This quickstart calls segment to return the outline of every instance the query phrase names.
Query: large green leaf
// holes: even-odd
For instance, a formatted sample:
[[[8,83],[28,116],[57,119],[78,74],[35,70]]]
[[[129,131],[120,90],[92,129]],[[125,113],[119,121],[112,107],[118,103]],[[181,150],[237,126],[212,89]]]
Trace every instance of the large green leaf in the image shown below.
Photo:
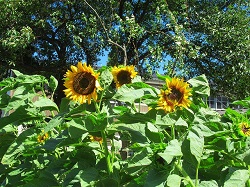
[[[32,102],[32,100],[36,95],[37,94],[33,92],[28,89],[24,86],[19,86],[13,93],[13,95],[10,100],[6,108],[3,109],[6,111],[14,110],[21,106],[27,105],[28,102]]]
[[[180,187],[182,178],[178,175],[174,174],[170,174],[172,175],[169,175],[167,179],[167,183],[168,187]]]
[[[64,118],[62,116],[58,115],[56,116],[51,120],[49,122],[47,125],[44,129],[45,132],[49,132],[51,130],[56,127],[58,127],[64,123]]]
[[[2,128],[7,125],[12,123],[21,124],[21,122],[33,120],[39,119],[39,116],[34,116],[27,111],[25,107],[26,106],[21,106],[23,107],[20,107],[12,113],[9,115],[5,117],[1,118],[0,119],[0,128]]]
[[[201,136],[199,136],[193,132],[191,131],[190,131],[187,138],[188,139],[190,140],[190,150],[191,152],[195,157],[198,162],[200,162],[201,159],[203,154],[204,144],[204,138],[201,134]]]
[[[245,186],[245,184],[249,178],[249,172],[248,170],[240,169],[239,170],[235,170],[229,171],[231,172],[227,175],[224,185],[224,187],[241,187]]]
[[[102,71],[100,77],[100,84],[103,89],[108,88],[112,82],[113,80],[113,76],[110,70],[108,69],[106,69]]]
[[[51,173],[45,170],[46,171],[43,171],[39,172],[39,176],[33,180],[29,182],[28,182],[24,185],[22,186],[25,187],[35,186],[38,187],[44,187],[44,182],[40,182],[42,181],[46,181],[46,186],[59,186],[59,184],[54,175]]]
[[[128,165],[123,168],[123,170],[124,170],[129,173],[129,174],[133,176],[144,170],[147,166],[149,166],[152,162],[149,158],[150,154],[152,154],[152,150],[149,148],[143,148],[140,152],[136,153],[135,154],[134,156],[128,159]]]
[[[148,87],[144,88],[142,88],[136,89],[132,87],[128,87],[127,85],[123,85],[116,93],[113,97],[113,99],[123,102],[127,102],[131,104],[135,102],[135,100],[139,99],[148,94],[148,95],[157,96],[157,95],[153,89]],[[134,84],[136,84],[135,82]]]
[[[41,97],[36,101],[34,102],[34,106],[38,108],[40,108],[41,111],[47,110],[54,111],[52,110],[59,111],[58,107],[52,100],[48,98]]]
[[[162,157],[168,164],[172,161],[174,157],[178,157],[183,155],[181,150],[181,146],[177,139],[173,139],[175,140],[171,140],[166,148],[163,153],[158,153],[158,155]]]
[[[117,130],[122,132],[123,133],[128,132],[130,135],[132,143],[143,143],[141,144],[149,143],[149,141],[147,137],[145,132],[146,124],[142,123],[136,123],[130,124],[121,123],[113,125],[113,128],[117,129]]]
[[[35,130],[32,128],[30,128],[21,133],[12,144],[11,144],[3,157],[1,162],[4,164],[11,164],[15,162],[16,157],[28,148],[32,147],[30,146],[32,145],[28,143],[30,142],[25,143],[26,140],[29,141],[28,139],[32,138],[35,134]]]
[[[216,181],[212,180],[210,181],[201,181],[201,184],[200,182],[199,187],[218,187],[218,185]]]
[[[163,133],[159,132],[159,130],[151,123],[147,123],[146,127],[145,132],[146,135],[149,140],[155,143],[159,143],[162,142],[162,141],[164,137]]]
[[[188,82],[192,85],[192,88],[193,92],[194,92],[201,95],[206,96],[208,97],[210,94],[210,89],[208,81],[205,75],[204,74],[199,76],[198,76],[189,80]]]
[[[248,98],[241,100],[235,101],[231,104],[237,105],[240,105],[241,106],[249,109],[250,107],[250,97],[246,97]]]
[[[160,172],[154,169],[149,171],[145,182],[144,187],[165,187],[166,181],[168,176],[167,173],[163,172]],[[177,187],[176,185],[175,187]]]

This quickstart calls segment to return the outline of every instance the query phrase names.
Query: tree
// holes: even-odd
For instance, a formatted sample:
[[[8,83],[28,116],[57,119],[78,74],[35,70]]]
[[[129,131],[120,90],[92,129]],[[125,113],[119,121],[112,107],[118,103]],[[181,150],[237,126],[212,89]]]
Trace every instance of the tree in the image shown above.
[[[80,60],[85,60],[89,64],[96,65],[98,58],[105,51],[109,51],[108,65],[133,64],[144,78],[150,78],[152,72],[156,71],[160,66],[165,68],[165,73],[174,76],[182,76],[189,78],[204,73],[209,78],[214,94],[218,92],[231,98],[243,98],[249,95],[250,85],[244,85],[249,78],[249,30],[248,26],[249,20],[248,12],[249,8],[249,1],[233,0],[224,1],[220,0],[201,1],[193,0],[188,1],[184,0],[159,0],[155,1],[147,0],[110,0],[100,1],[74,0],[54,1],[50,0],[42,1],[29,0],[24,2],[16,0],[17,1],[2,1],[1,8],[0,61],[5,68],[16,68],[23,72],[34,73],[52,74],[60,80],[68,67]],[[63,95],[61,91],[63,87],[61,80],[57,97],[59,102]]]

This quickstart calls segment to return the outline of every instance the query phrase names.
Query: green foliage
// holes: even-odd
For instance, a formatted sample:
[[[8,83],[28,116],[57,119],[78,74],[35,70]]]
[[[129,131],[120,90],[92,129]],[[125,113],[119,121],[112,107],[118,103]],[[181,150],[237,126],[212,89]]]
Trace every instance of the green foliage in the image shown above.
[[[100,83],[104,90],[98,92],[98,100],[90,105],[75,103],[64,97],[59,108],[48,93],[53,93],[58,83],[54,76],[49,79],[39,75],[26,75],[14,70],[16,78],[10,77],[0,82],[1,87],[0,108],[4,114],[0,121],[0,176],[1,186],[45,186],[73,186],[167,186],[171,187],[192,186],[223,186],[227,187],[244,186],[249,187],[250,181],[249,175],[250,153],[249,149],[250,143],[249,136],[243,138],[238,132],[238,124],[244,121],[249,124],[249,97],[243,100],[236,101],[232,104],[244,106],[243,112],[228,108],[222,116],[205,105],[202,98],[209,96],[209,86],[206,78],[203,74],[188,81],[192,86],[192,103],[189,108],[178,109],[170,113],[166,113],[156,108],[155,104],[159,98],[159,90],[144,83],[138,78],[130,84],[124,85],[116,91],[112,86],[112,77],[109,68],[101,68],[100,73]],[[152,107],[148,112],[141,112],[136,105],[145,103]],[[91,136],[102,138],[102,143],[91,141]],[[123,154],[127,152],[132,154],[127,157]],[[41,137],[45,137],[43,141],[39,141]],[[47,92],[48,88],[52,92]]]

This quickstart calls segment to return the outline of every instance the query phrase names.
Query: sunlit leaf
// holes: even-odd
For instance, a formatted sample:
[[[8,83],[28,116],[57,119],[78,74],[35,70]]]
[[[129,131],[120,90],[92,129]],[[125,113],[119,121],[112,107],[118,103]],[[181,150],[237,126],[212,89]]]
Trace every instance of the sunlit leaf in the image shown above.
[[[193,92],[194,92],[201,95],[206,96],[210,96],[210,89],[208,81],[205,75],[204,74],[199,76],[198,76],[189,80],[188,82],[192,85],[192,88]]]
[[[249,180],[249,172],[248,170],[240,169],[238,170],[233,170],[228,174],[224,184],[224,187],[241,187],[245,186],[246,181]]]
[[[216,181],[214,180],[210,180],[212,181],[201,181],[201,184],[200,182],[199,187],[218,187],[218,185]]]
[[[56,103],[55,103],[50,99],[42,97],[40,98],[38,98],[40,99],[34,102],[34,106],[40,108],[40,110],[47,110],[54,111],[52,110],[59,111],[58,107],[57,107]]]
[[[168,176],[167,181],[167,185],[170,187],[179,187],[181,185],[181,181],[182,179],[179,175],[173,174],[172,174]]]
[[[188,139],[190,140],[190,150],[193,155],[194,155],[198,162],[200,162],[201,159],[203,154],[204,144],[204,137],[202,135],[200,136],[197,135],[191,131],[190,131],[187,138]]]
[[[51,74],[49,81],[49,86],[52,90],[54,93],[58,85],[58,80],[52,75]]]
[[[178,140],[174,139],[173,141],[172,139],[166,148],[163,153],[158,153],[158,155],[162,157],[167,163],[170,163],[174,157],[182,156],[183,155],[181,149],[180,142],[179,144]]]

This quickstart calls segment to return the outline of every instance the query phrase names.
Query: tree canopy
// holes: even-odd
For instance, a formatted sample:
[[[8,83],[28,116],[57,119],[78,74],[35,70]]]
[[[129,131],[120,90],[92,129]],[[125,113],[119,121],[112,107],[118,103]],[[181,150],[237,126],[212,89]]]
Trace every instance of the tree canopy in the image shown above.
[[[239,99],[250,95],[250,85],[246,84],[250,79],[249,5],[249,1],[237,0],[209,0],[205,1],[191,0],[110,0],[95,1],[81,0],[66,0],[62,1],[48,0],[14,0],[1,0],[0,7],[0,53],[1,79],[6,76],[6,70],[12,68],[17,69],[25,73],[34,74],[53,75],[60,80],[70,64],[75,64],[81,60],[85,61],[89,64],[96,66],[99,59],[104,52],[108,51],[108,65],[131,64],[135,65],[141,76],[147,79],[159,68],[163,67],[166,74],[188,78],[202,74],[206,75],[210,82],[213,94],[219,93],[234,99]],[[62,81],[59,82],[58,100],[63,96],[61,91],[63,88]]]

